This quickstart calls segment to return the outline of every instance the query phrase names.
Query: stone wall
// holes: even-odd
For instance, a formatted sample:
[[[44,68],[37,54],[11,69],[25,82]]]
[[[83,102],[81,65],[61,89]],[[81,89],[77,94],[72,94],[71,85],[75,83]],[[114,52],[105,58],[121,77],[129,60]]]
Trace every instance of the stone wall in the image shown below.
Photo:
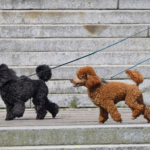
[[[53,67],[80,57],[105,47],[127,37],[146,29],[150,26],[150,0],[68,0],[0,0],[0,64],[5,63],[15,70],[19,76],[22,75],[29,75],[35,73],[36,66],[42,64],[47,64]],[[47,84],[49,88],[49,98],[60,106],[63,107],[71,107],[72,100],[76,102],[77,107],[95,107],[87,96],[86,92],[86,88],[82,87],[77,88],[73,88],[69,80],[75,77],[75,73],[80,67],[88,65],[93,66],[100,77],[109,81],[110,77],[127,68],[150,57],[150,47],[149,30],[147,30],[134,37],[116,45],[94,55],[53,70],[53,77]],[[146,104],[150,106],[149,89],[150,91],[150,60],[136,67],[143,75],[145,79],[144,83],[140,85],[140,89],[142,90]],[[127,75],[124,73],[114,78],[114,79],[120,82],[131,83],[128,79]],[[0,101],[0,107],[5,107],[1,99]],[[28,108],[33,106],[30,101],[27,104]],[[37,79],[37,76],[32,76],[31,79]],[[119,103],[118,106],[124,106],[124,103]]]

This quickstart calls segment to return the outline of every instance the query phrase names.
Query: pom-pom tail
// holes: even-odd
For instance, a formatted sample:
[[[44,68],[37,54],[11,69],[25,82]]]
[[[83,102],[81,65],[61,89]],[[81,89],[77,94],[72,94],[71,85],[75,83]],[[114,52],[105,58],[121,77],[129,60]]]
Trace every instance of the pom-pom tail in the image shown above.
[[[39,65],[36,69],[37,76],[40,77],[38,78],[44,81],[49,81],[47,80],[51,79],[52,73],[51,72],[51,68],[47,65]]]
[[[139,71],[135,70],[128,70],[124,72],[127,74],[128,74],[129,78],[135,82],[137,86],[143,82],[144,80],[143,76],[142,75]]]

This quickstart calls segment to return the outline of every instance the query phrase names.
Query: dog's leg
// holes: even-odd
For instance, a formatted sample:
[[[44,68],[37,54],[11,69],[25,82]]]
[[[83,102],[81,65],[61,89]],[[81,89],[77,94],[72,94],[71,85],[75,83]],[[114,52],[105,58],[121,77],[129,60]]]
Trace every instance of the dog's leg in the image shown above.
[[[142,105],[144,106],[144,110],[142,114],[144,114],[144,118],[147,119],[148,123],[150,123],[150,108],[146,106],[143,99],[143,95],[142,94],[141,98],[139,98],[137,102]]]
[[[122,123],[121,114],[117,111],[117,107],[115,105],[113,100],[106,100],[105,102],[104,109],[108,110],[106,111],[109,112],[113,120],[118,122]]]
[[[14,118],[15,117],[22,117],[24,113],[25,109],[25,104],[23,103],[16,103],[13,109]]]
[[[57,114],[59,111],[59,106],[55,103],[51,102],[48,98],[45,99],[46,103],[45,101],[45,106],[46,110],[47,110],[51,113],[53,118],[55,118]]]
[[[131,108],[132,112],[132,119],[135,119],[142,114],[144,114],[144,107],[145,109],[144,103],[142,103],[143,100],[142,93],[139,97],[138,94],[136,96],[135,94],[133,95],[129,93],[129,95],[128,93],[125,99],[125,101],[129,108]]]
[[[35,106],[35,109],[37,114],[36,119],[44,119],[47,113],[46,109],[44,105],[44,101],[42,100],[41,102],[39,99],[33,98],[33,101],[32,101]],[[44,99],[44,98],[43,97],[43,99]]]
[[[13,107],[15,106],[7,104],[6,105],[6,110],[7,112],[5,121],[6,120],[7,121],[15,119],[14,118],[13,111]]]
[[[36,107],[37,115],[36,119],[44,119],[47,113],[46,109],[45,109],[44,105],[37,105]]]
[[[104,109],[101,107],[100,108],[100,112],[99,119],[99,123],[104,123],[109,117],[108,116],[108,112]]]

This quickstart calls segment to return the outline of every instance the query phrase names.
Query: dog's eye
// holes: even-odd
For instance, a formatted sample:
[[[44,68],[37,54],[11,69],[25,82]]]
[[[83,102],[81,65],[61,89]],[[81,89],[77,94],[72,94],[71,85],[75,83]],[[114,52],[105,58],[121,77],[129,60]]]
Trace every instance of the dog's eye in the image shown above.
[[[82,79],[82,76],[77,77],[80,79]]]

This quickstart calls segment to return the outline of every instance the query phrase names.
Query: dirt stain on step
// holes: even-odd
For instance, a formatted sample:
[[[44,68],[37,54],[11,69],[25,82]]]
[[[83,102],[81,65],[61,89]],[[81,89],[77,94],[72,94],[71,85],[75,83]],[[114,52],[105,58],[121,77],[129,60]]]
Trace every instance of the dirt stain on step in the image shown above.
[[[96,33],[100,34],[106,30],[109,26],[107,25],[84,25],[83,27],[91,34],[96,34]]]

